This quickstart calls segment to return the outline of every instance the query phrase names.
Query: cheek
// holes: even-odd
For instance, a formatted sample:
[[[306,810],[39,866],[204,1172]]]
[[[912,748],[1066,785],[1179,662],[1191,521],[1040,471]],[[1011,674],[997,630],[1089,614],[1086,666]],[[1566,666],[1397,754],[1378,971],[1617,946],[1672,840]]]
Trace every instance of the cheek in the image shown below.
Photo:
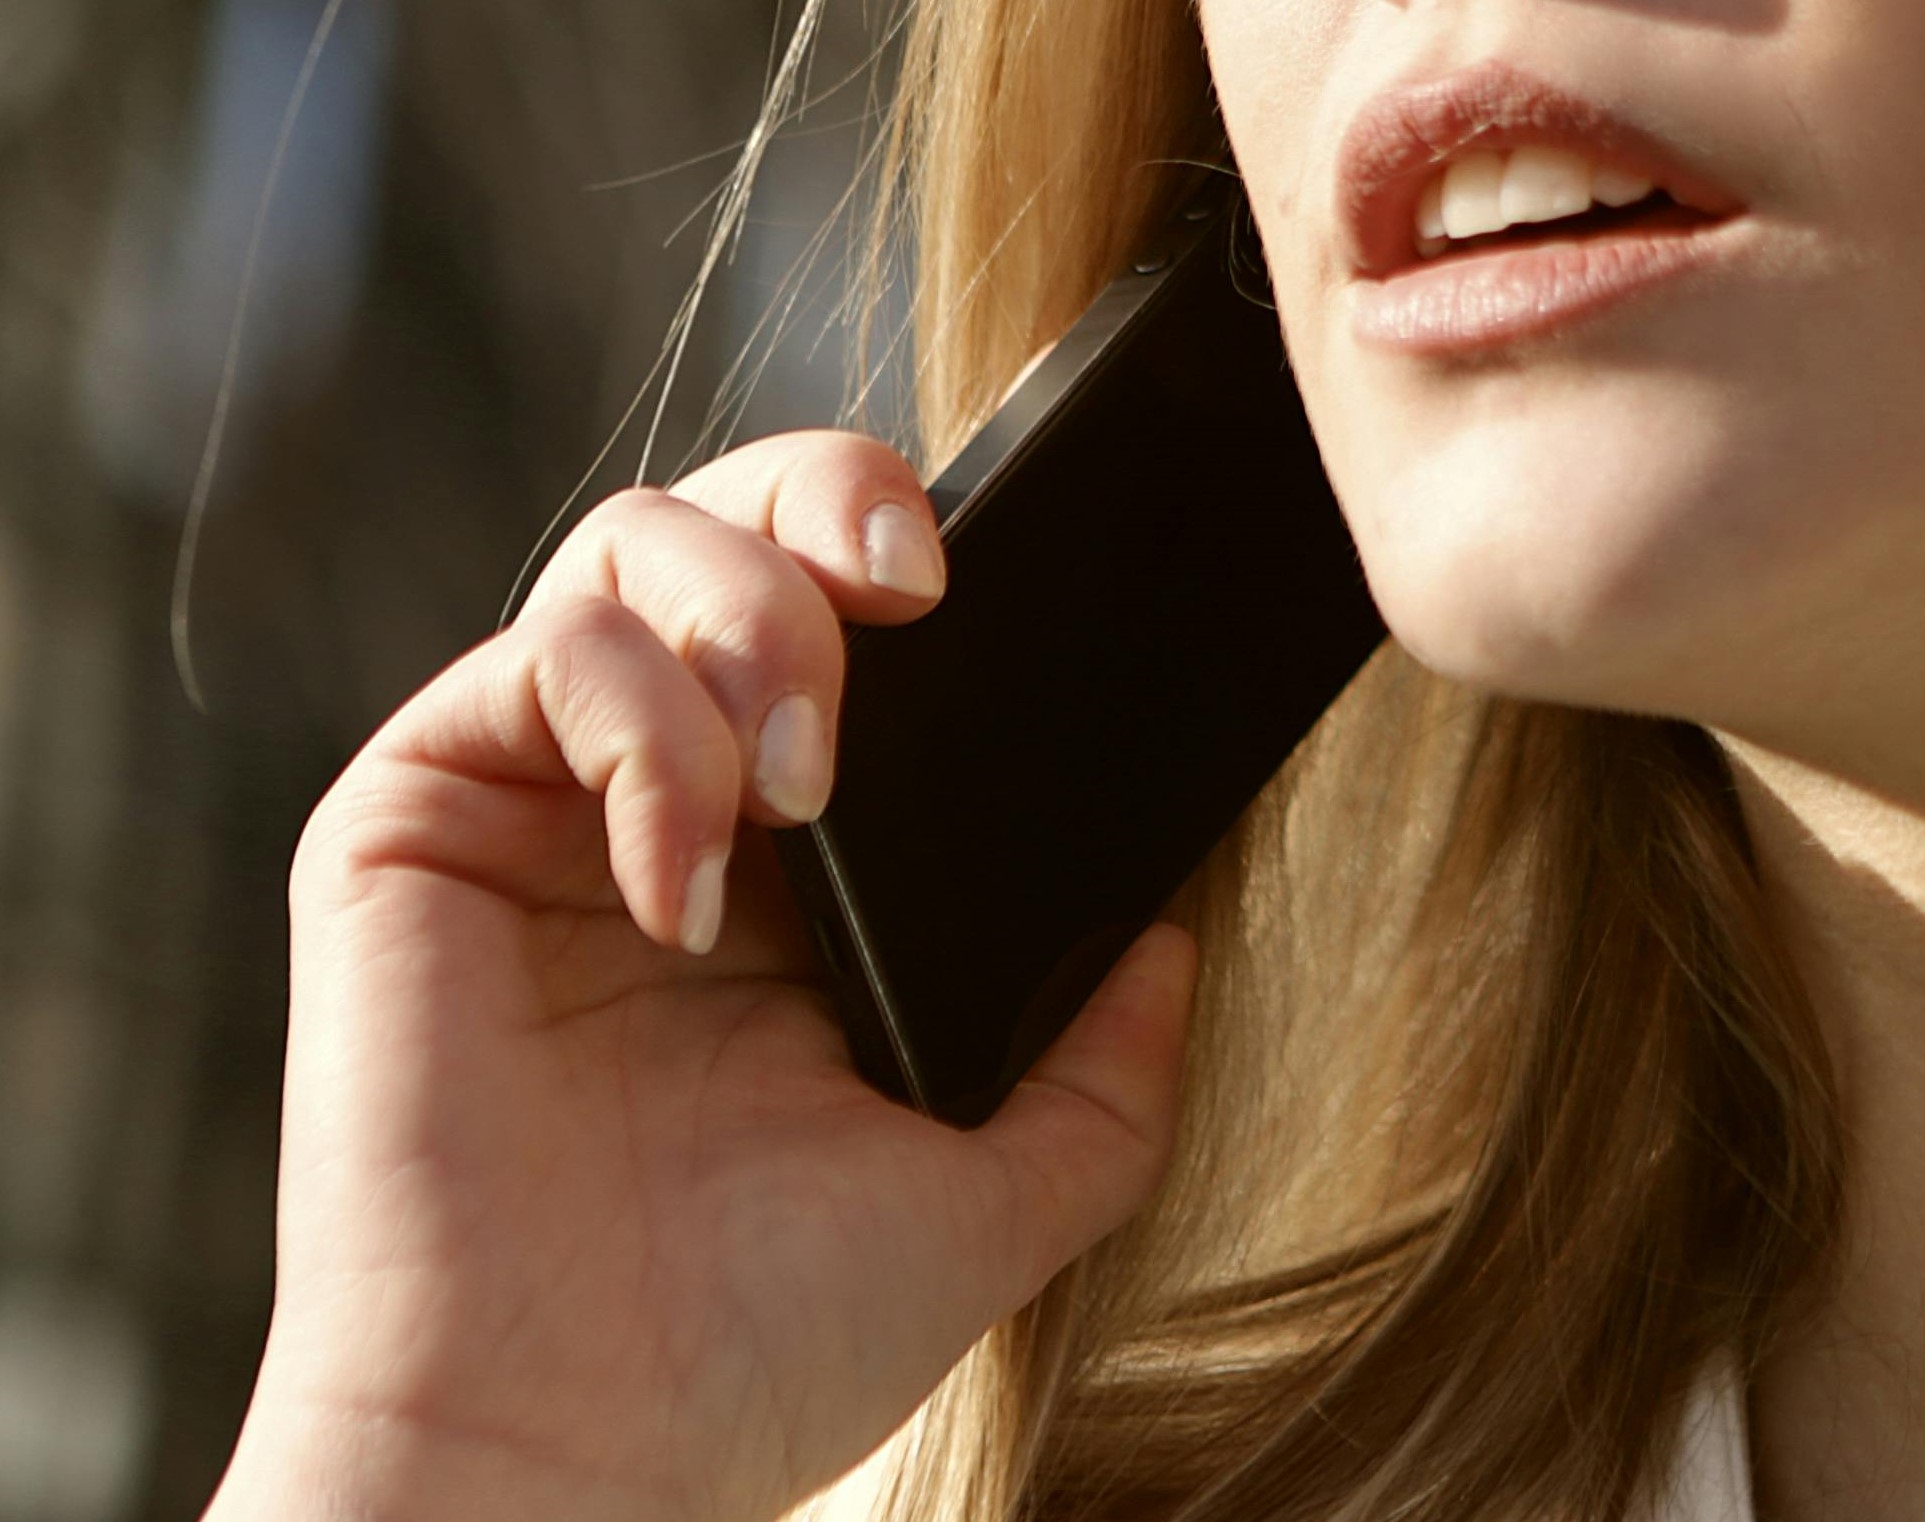
[[[1306,149],[1313,140],[1317,112],[1327,104],[1325,86],[1338,58],[1342,12],[1354,9],[1354,0],[1199,0],[1198,13],[1219,106],[1253,206],[1266,224],[1279,207],[1288,210],[1306,204],[1311,192],[1302,179],[1314,156]]]

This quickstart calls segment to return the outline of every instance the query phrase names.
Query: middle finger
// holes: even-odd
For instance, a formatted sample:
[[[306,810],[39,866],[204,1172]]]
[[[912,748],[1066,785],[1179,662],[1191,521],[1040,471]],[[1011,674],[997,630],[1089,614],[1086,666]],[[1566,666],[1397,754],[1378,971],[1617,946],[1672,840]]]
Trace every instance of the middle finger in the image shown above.
[[[843,642],[841,625],[823,592],[786,552],[771,542],[658,490],[644,489],[623,492],[594,509],[563,545],[530,592],[528,608],[574,597],[605,597],[623,604],[641,618],[702,682],[735,732],[743,755],[743,812],[758,823],[777,826],[812,821],[825,807],[833,776],[833,740],[842,690]]]

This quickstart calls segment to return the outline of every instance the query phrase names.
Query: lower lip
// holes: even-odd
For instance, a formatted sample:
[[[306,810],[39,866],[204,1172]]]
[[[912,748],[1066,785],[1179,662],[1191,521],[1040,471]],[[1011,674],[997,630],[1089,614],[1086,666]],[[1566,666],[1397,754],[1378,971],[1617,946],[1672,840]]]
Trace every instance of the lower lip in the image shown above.
[[[1691,272],[1704,270],[1723,260],[1732,248],[1737,218],[1713,222],[1695,221],[1685,227],[1632,227],[1582,238],[1444,259],[1406,269],[1384,280],[1360,280],[1352,286],[1351,329],[1360,342],[1414,356],[1464,355],[1490,351],[1565,330]]]

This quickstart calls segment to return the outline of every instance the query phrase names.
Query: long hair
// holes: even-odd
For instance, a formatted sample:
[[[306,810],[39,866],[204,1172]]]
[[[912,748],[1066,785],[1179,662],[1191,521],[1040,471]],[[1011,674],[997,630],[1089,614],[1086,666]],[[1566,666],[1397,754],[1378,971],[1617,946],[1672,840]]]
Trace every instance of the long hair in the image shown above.
[[[1431,674],[1389,640],[1171,905],[1203,947],[1175,1162],[1151,1203],[980,1341],[868,1465],[795,1515],[901,1522],[1618,1521],[1668,1459],[1684,1395],[1713,1355],[1753,1366],[1821,1275],[1837,1231],[1842,1165],[1835,1096],[1815,1018],[1762,891],[1729,768],[1713,737],[1689,723],[1506,699]],[[869,271],[898,213],[914,228],[917,411],[924,462],[946,460],[1035,352],[1062,333],[1121,265],[1191,161],[1221,139],[1200,38],[1184,0],[921,0],[912,9],[884,148]]]

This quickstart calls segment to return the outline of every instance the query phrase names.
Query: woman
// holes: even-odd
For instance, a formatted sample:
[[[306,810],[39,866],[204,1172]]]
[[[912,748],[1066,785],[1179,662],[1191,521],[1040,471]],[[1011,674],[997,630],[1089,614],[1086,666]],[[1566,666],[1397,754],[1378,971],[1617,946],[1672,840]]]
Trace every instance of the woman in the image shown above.
[[[924,457],[938,461],[1121,263],[1221,114],[1262,231],[1293,367],[1393,640],[1184,893],[1179,919],[1148,932],[1004,1111],[966,1136],[883,1104],[851,1075],[764,833],[814,815],[830,787],[842,620],[913,619],[941,593],[940,555],[914,469],[879,443],[822,433],[752,443],[672,487],[606,503],[560,552],[518,624],[441,675],[373,740],[317,811],[298,854],[278,1297],[255,1402],[213,1514],[777,1518],[898,1433],[838,1499],[905,1518],[1745,1518],[1915,1518],[1925,1507],[1922,1079],[1925,1075],[1925,597],[1925,225],[1909,148],[1925,138],[1925,15],[1912,0],[1596,5],[1319,0],[979,0],[927,0],[908,44],[891,164],[906,166],[919,219]],[[1558,219],[1597,201],[1561,254],[1504,225]]]

